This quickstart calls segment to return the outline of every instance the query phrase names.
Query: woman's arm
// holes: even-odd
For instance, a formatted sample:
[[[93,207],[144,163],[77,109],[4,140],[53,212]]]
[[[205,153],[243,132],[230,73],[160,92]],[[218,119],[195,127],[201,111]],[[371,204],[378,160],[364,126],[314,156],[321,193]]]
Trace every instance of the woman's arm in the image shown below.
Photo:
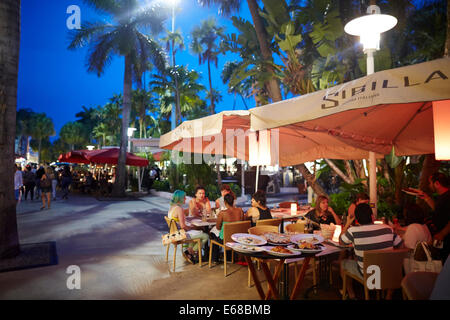
[[[334,211],[334,210],[330,207],[328,208],[332,215],[333,215],[335,222],[336,225],[341,225],[342,222],[340,218]]]
[[[220,231],[222,227],[223,219],[223,211],[220,211],[217,218],[216,225],[217,230],[219,230]]]
[[[211,214],[211,210],[212,211],[210,202],[208,198],[206,198],[206,202],[205,207],[207,214]]]
[[[181,228],[185,230],[186,231],[190,230],[191,228],[186,225],[185,214],[184,216],[183,210],[181,207],[177,207],[174,211],[176,211],[173,213],[177,216],[174,217],[178,217],[179,223]]]

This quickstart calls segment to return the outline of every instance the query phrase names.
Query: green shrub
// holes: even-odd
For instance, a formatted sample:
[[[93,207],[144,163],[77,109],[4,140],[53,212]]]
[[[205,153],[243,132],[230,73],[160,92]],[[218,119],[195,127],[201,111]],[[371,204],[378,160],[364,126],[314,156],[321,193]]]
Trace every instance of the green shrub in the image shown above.
[[[157,191],[165,191],[169,192],[170,190],[170,184],[168,180],[163,180],[159,181],[158,180],[154,181],[152,188],[156,190]]]
[[[232,183],[229,184],[229,185],[231,189],[235,195],[237,197],[241,196],[241,191],[242,193],[241,187],[240,189],[239,185]]]
[[[205,186],[206,196],[209,200],[214,201],[221,196],[220,190],[218,186],[217,185],[209,184]]]

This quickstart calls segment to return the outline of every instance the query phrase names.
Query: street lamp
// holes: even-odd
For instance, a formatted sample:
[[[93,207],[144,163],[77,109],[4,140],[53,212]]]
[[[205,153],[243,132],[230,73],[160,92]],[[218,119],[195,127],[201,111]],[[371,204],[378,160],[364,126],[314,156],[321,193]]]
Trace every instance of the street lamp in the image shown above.
[[[344,30],[348,34],[360,37],[360,42],[362,43],[364,52],[367,56],[367,75],[370,75],[374,73],[374,52],[379,50],[380,38],[381,33],[385,32],[393,28],[397,23],[397,19],[393,16],[382,14],[380,12],[380,8],[376,5],[373,4],[368,7],[366,16],[360,17],[352,20],[345,25]],[[376,168],[376,158],[374,152],[369,152],[369,163],[370,167],[369,176],[370,201],[373,205],[375,218],[377,215]]]
[[[89,145],[88,144],[87,148],[90,152],[91,151],[95,149],[95,146]]]
[[[127,131],[128,141],[128,152],[131,152],[131,143],[130,138],[133,136],[134,132],[134,131],[138,130],[135,128],[131,128],[129,127]]]

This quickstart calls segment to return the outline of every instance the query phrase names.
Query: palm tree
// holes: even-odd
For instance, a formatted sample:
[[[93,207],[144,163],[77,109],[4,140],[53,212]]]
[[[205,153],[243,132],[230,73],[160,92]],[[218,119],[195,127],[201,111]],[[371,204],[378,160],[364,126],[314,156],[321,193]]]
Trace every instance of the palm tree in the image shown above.
[[[102,0],[87,0],[88,4],[99,11],[112,17],[115,24],[107,23],[103,21],[92,23],[84,23],[80,29],[73,32],[69,49],[77,49],[89,44],[90,48],[87,65],[89,72],[95,72],[100,77],[103,73],[105,68],[110,62],[114,55],[122,56],[125,60],[122,123],[121,129],[120,150],[116,174],[116,182],[113,188],[113,195],[119,197],[125,196],[126,162],[126,153],[128,140],[127,131],[130,120],[132,83],[133,68],[142,70],[145,61],[151,60],[157,69],[163,70],[166,64],[166,58],[158,43],[142,32],[150,30],[154,36],[162,31],[166,13],[158,7],[145,6],[141,8],[138,0]],[[137,64],[141,67],[136,68]]]
[[[87,142],[84,135],[85,131],[84,132],[85,129],[81,123],[79,122],[68,122],[61,128],[59,136],[62,141],[70,145],[71,146],[71,150],[74,150],[75,145],[76,146],[80,146],[86,143]]]
[[[4,183],[0,183],[0,259],[13,257],[19,254],[20,250],[17,227],[16,214],[16,202],[14,196],[14,146],[17,100],[17,86],[20,40],[20,10],[21,4],[20,0],[5,0],[0,2],[0,42],[0,50],[1,54],[0,65],[0,104],[2,112],[0,119],[0,174]]]
[[[220,49],[217,42],[223,37],[224,29],[225,28],[217,26],[214,18],[202,21],[201,25],[194,28],[191,33],[193,39],[191,45],[191,50],[199,56],[199,64],[207,63],[210,94],[210,114],[215,114],[215,104],[212,84],[211,71],[211,63],[213,63],[217,69],[218,60],[218,56],[220,53]]]
[[[248,7],[250,11],[260,48],[261,54],[264,60],[269,62],[271,62],[265,65],[265,70],[262,71],[272,74],[276,71],[271,67],[270,63],[273,62],[273,53],[270,47],[270,39],[265,28],[264,21],[260,14],[260,8],[256,0],[247,0]],[[199,0],[200,5],[210,6],[213,4],[219,5],[219,11],[226,16],[230,16],[234,12],[238,12],[242,2],[239,0]],[[274,103],[282,100],[281,90],[279,85],[275,78],[267,78],[267,87],[270,97]]]
[[[16,122],[16,136],[20,138],[24,137],[27,141],[26,152],[27,155],[29,152],[29,147],[30,147],[29,143],[32,130],[32,117],[34,113],[31,109],[27,108],[25,109],[20,109],[17,111]]]
[[[168,32],[167,36],[162,40],[166,42],[166,50],[171,51],[172,61],[172,67],[176,68],[176,54],[178,50],[184,50],[184,41],[182,35],[178,30],[174,32]],[[175,107],[176,105],[175,112],[176,112],[175,117],[176,121],[176,125],[178,124],[177,119],[181,119],[180,96],[177,77],[174,78],[175,84]]]
[[[167,95],[166,92],[173,93],[178,86],[179,97],[179,112],[176,119],[176,124],[180,123],[183,115],[184,116],[191,110],[202,103],[199,94],[207,89],[198,82],[200,79],[200,75],[194,70],[188,70],[187,67],[181,66],[167,68],[165,74],[153,74],[153,80],[149,83],[153,87],[153,91],[159,96],[160,102],[160,109],[162,114],[167,114],[171,112],[171,107],[174,103],[174,97],[171,95]]]
[[[77,113],[75,116],[80,119],[77,120],[77,122],[82,124],[83,126],[83,135],[88,139],[88,143],[92,143],[91,142],[93,138],[92,133],[95,126],[97,125],[98,121],[96,110],[96,109],[91,107],[87,108],[84,106],[82,106],[82,111]]]
[[[51,117],[50,119],[45,113],[35,113],[32,119],[32,130],[31,135],[33,139],[37,141],[38,149],[38,162],[41,163],[41,157],[42,141],[47,138],[55,134],[54,127]]]
[[[133,90],[132,97],[132,108],[138,116],[139,128],[139,138],[147,138],[146,131],[145,123],[148,108],[152,103],[151,99],[152,99],[151,93],[145,90],[141,89]]]

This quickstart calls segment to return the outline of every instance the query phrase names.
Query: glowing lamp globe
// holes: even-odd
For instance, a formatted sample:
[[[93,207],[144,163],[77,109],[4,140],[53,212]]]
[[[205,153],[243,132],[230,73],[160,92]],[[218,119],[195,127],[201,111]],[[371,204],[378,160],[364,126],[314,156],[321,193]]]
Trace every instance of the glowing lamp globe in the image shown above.
[[[397,19],[392,16],[384,14],[380,14],[380,8],[375,5],[370,5],[367,10],[368,15],[354,19],[347,23],[344,28],[345,32],[351,35],[359,36],[361,44],[363,45],[364,51],[371,50],[379,50],[380,34],[393,28],[397,23]]]

